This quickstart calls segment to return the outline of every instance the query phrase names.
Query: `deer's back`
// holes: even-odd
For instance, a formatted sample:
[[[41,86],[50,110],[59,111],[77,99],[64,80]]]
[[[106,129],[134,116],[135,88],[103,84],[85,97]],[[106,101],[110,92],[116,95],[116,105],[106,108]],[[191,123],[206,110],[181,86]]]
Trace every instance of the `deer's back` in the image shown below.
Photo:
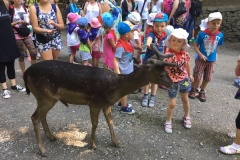
[[[74,64],[66,62],[52,60],[50,61],[44,61],[33,65],[27,69],[24,75],[25,82],[31,92],[36,96],[42,96],[45,94],[48,96],[55,96],[55,98],[60,98],[64,99],[64,96],[69,95],[82,97],[78,101],[88,101],[90,99],[105,99],[105,97],[109,97],[113,93],[116,88],[118,81],[117,75],[107,70],[99,68],[79,65]],[[71,103],[70,101],[65,103]],[[88,103],[84,102],[82,103]]]

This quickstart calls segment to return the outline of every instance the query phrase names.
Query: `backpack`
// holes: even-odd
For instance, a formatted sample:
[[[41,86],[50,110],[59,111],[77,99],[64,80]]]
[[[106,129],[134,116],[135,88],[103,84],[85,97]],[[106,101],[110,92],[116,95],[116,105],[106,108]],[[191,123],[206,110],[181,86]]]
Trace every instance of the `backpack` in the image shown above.
[[[24,27],[20,28],[13,26],[13,27],[15,30],[19,35],[19,36],[24,37],[28,37],[31,31],[30,30],[28,27]],[[15,6],[11,5],[9,7],[9,13],[11,17],[11,22],[13,22],[13,17],[15,13],[14,7]],[[28,13],[27,8],[24,6],[22,6],[25,12]]]
[[[192,16],[195,17],[199,17],[201,15],[202,11],[202,0],[191,0],[191,6],[189,11]]]
[[[13,22],[13,17],[15,13],[14,7],[11,3],[9,6],[9,13],[11,17],[11,22]],[[25,12],[28,13],[27,8],[24,6],[22,6]]]
[[[163,4],[164,6],[164,12],[169,16],[171,12],[173,3],[173,0],[164,0]]]
[[[38,4],[38,3],[35,3],[34,5],[36,9],[36,14],[38,18],[40,10]],[[56,4],[55,6],[55,4],[51,4],[52,6],[53,11],[54,9],[55,14],[57,14]]]

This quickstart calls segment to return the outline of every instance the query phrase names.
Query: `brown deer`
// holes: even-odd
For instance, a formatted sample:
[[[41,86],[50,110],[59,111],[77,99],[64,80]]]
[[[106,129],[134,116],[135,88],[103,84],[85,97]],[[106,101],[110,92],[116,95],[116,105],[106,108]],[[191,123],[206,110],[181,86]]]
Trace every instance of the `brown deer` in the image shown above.
[[[118,147],[119,143],[115,135],[113,128],[113,123],[111,111],[111,105],[115,104],[120,98],[151,82],[164,85],[168,87],[172,85],[172,82],[165,70],[165,66],[176,66],[176,64],[168,63],[161,60],[151,59],[144,65],[143,65],[132,73],[127,75],[116,74],[105,69],[79,65],[66,62],[50,60],[52,61],[44,61],[33,65],[27,69],[24,75],[25,86],[27,90],[27,94],[33,93],[37,101],[37,109],[31,117],[34,127],[39,149],[42,155],[45,156],[46,150],[42,142],[40,132],[40,121],[42,125],[46,136],[52,141],[56,140],[55,136],[50,131],[46,120],[46,116],[49,110],[55,105],[57,101],[60,101],[67,106],[68,104],[87,105],[90,107],[90,113],[92,125],[92,131],[90,139],[90,148],[96,148],[95,141],[95,133],[98,122],[99,113],[102,109],[110,130],[111,139],[115,146]],[[158,59],[168,58],[173,55],[161,55],[154,49],[152,50],[156,52]]]

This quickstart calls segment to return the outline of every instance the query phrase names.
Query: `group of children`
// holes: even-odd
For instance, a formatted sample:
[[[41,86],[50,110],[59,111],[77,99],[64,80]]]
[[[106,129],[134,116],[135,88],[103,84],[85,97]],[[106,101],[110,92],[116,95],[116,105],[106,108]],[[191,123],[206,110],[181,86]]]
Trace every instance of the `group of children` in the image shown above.
[[[147,26],[145,34],[139,31],[139,24],[141,20],[139,13],[131,12],[128,16],[127,21],[121,22],[118,25],[118,33],[120,36],[119,40],[116,37],[115,32],[112,28],[114,21],[111,13],[107,12],[101,15],[101,25],[97,18],[91,20],[89,28],[86,18],[77,18],[74,14],[70,13],[68,17],[69,22],[68,27],[68,39],[76,36],[76,42],[71,45],[68,43],[71,49],[72,55],[69,62],[73,62],[73,57],[80,46],[80,53],[84,65],[89,65],[88,59],[100,59],[103,51],[104,62],[104,66],[118,74],[129,74],[134,71],[133,62],[133,57],[135,57],[143,64],[145,63],[154,55],[150,47],[150,44],[154,43],[161,54],[174,54],[173,57],[165,59],[166,62],[176,63],[178,66],[167,66],[166,70],[169,76],[174,83],[168,90],[169,101],[167,111],[167,119],[164,125],[164,129],[166,133],[172,133],[172,118],[173,110],[176,105],[176,98],[179,91],[180,93],[184,111],[183,122],[183,126],[188,129],[191,128],[190,106],[188,97],[195,98],[196,88],[201,82],[201,89],[199,93],[199,98],[202,102],[206,101],[205,91],[208,83],[211,81],[213,74],[214,63],[217,59],[217,50],[218,46],[223,44],[223,34],[219,30],[222,20],[222,16],[220,12],[211,13],[208,18],[207,23],[207,28],[199,33],[194,46],[197,55],[195,61],[195,65],[192,75],[190,64],[190,57],[187,51],[189,47],[188,42],[188,38],[189,34],[182,28],[174,29],[170,26],[167,26],[168,20],[168,16],[164,13],[150,14],[147,22]],[[144,95],[141,103],[143,107],[155,107],[155,96],[158,88],[157,84],[151,83],[151,96],[148,95],[149,89],[149,85],[145,86],[143,90]],[[123,96],[120,100],[119,106],[121,106],[120,113],[134,114],[135,112],[131,105],[127,103],[127,96]],[[102,41],[103,43],[103,49],[101,50]],[[141,37],[143,36],[144,38],[143,43]],[[146,45],[146,50],[142,49]],[[140,61],[139,57],[143,57]],[[97,66],[94,61],[94,66]],[[141,55],[145,52],[144,56]]]

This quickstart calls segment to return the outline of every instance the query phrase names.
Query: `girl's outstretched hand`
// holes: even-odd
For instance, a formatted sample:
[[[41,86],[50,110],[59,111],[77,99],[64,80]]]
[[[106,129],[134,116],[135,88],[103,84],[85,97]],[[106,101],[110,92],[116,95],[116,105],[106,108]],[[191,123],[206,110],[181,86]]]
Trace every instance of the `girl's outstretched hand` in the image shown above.
[[[194,82],[194,78],[191,74],[189,77],[190,78],[190,82]]]

